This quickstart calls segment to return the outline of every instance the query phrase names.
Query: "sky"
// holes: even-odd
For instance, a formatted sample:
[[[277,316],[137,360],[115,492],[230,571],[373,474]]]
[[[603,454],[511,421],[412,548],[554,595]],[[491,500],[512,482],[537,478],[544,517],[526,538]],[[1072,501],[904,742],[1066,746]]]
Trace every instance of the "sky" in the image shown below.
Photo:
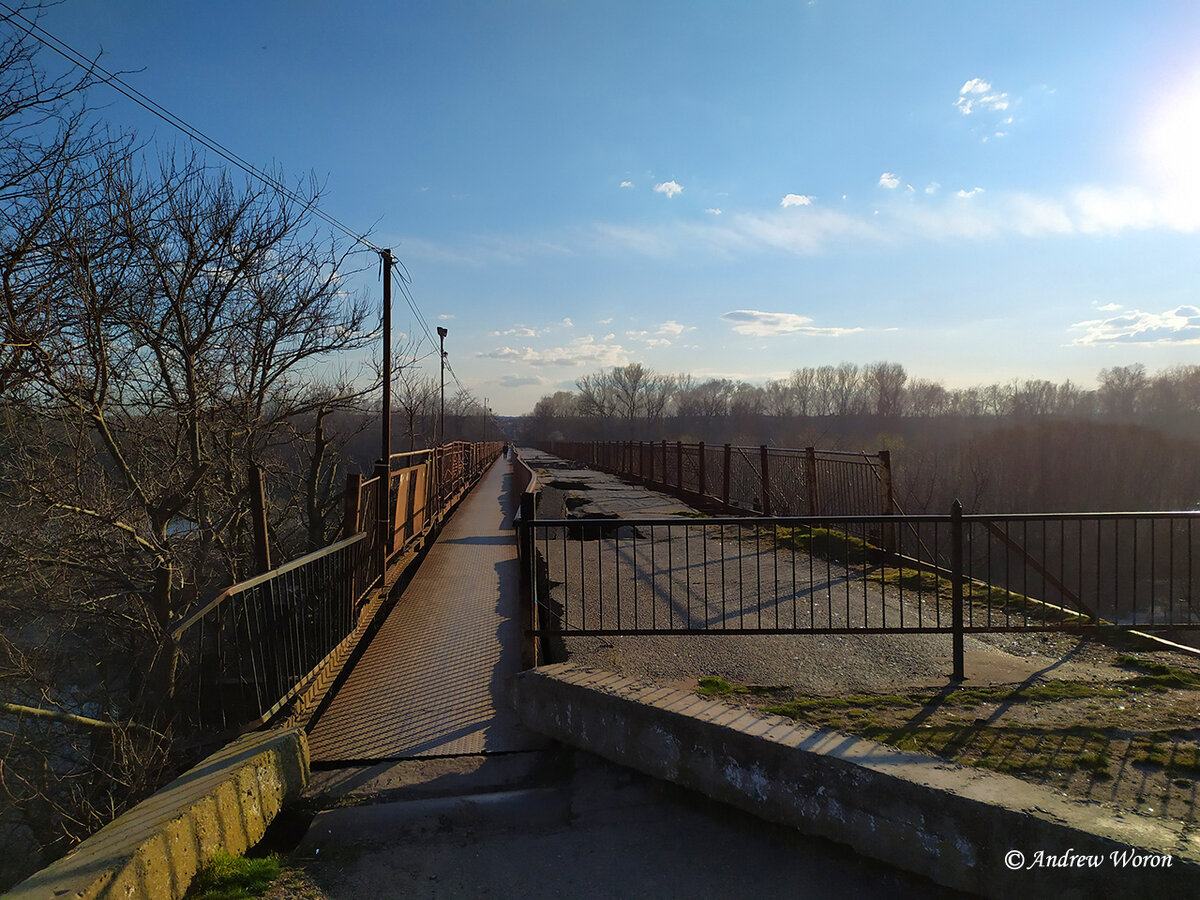
[[[1151,371],[1200,360],[1200,8],[1195,2],[965,2],[549,0],[402,2],[303,0],[70,0],[44,14],[43,28],[124,75],[127,82],[249,161],[324,183],[323,210],[395,253],[409,274],[411,294],[429,325],[448,328],[446,347],[455,377],[502,416],[528,413],[537,399],[602,368],[639,362],[657,371],[766,382],[799,367],[887,360],[953,388],[1036,377],[1093,386],[1101,368],[1141,362]],[[123,97],[96,91],[91,101],[105,119],[169,146],[182,138]],[[436,378],[437,356],[399,294],[395,327],[424,341],[417,353]],[[376,260],[363,253],[355,288],[381,299]]]

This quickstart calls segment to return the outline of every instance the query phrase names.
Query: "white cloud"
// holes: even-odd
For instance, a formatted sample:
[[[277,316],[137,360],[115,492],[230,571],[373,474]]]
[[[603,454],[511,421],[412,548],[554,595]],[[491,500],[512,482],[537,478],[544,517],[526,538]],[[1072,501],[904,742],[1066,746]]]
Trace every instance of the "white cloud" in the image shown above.
[[[978,78],[973,78],[965,83],[961,88],[955,104],[963,115],[970,115],[980,109],[994,111],[1006,111],[1010,105],[1008,94],[1004,92],[994,92],[990,83]],[[1011,124],[1012,120],[1010,116],[1007,121]]]
[[[672,198],[683,191],[683,187],[673,180],[655,185],[653,191],[665,194],[668,198]]]
[[[656,334],[668,334],[677,336],[687,331],[694,330],[694,327],[686,326],[672,320],[660,324],[657,328]]]
[[[924,190],[925,194],[930,195],[936,194],[941,186],[938,182],[934,181],[927,185]]]
[[[1098,311],[1102,311],[1109,312],[1118,310],[1122,308],[1121,304],[1111,302],[1103,305],[1093,304]]]
[[[722,210],[718,208],[708,208],[704,211],[707,213],[714,216],[718,216],[722,215]]]
[[[536,330],[528,327],[519,325],[503,331],[494,331],[490,332],[490,336],[498,336],[535,337],[546,332]]]
[[[626,330],[626,337],[636,340],[639,340],[646,337],[649,333],[647,330]]]
[[[620,183],[620,187],[626,189],[631,188],[635,185],[630,181],[626,180]]]
[[[879,177],[878,185],[890,189],[894,189],[899,186],[900,181],[898,177],[893,173],[885,172]]]
[[[612,316],[604,319],[598,320],[598,324],[610,324],[613,320]]]
[[[503,387],[516,388],[526,386],[543,384],[545,380],[539,377],[534,376],[506,375],[498,379],[498,383]]]
[[[437,318],[440,320],[449,320],[455,318],[454,314],[439,314]]]
[[[566,317],[561,320],[561,326],[565,328],[574,328],[574,323],[570,317]]]
[[[800,334],[810,336],[841,336],[861,331],[861,328],[814,327],[811,318],[792,313],[768,312],[753,310],[734,310],[721,315],[722,319],[733,323],[733,330],[741,334],[763,337],[790,334]]]
[[[644,342],[647,347],[653,348],[657,348],[670,346],[672,342],[668,339],[662,338],[649,338]]]
[[[1084,334],[1071,342],[1078,345],[1183,344],[1200,344],[1200,308],[1184,305],[1162,313],[1153,313],[1134,310],[1110,318],[1085,321],[1074,324],[1072,328],[1084,330]]]
[[[968,199],[984,192],[984,189],[980,187],[976,187],[970,190],[960,189],[955,195],[960,198],[964,198]]]
[[[607,367],[625,365],[630,360],[627,351],[620,345],[609,343],[607,339],[598,342],[592,334],[572,340],[567,346],[539,349],[526,346],[519,349],[504,347],[490,351],[476,353],[477,357],[524,363],[537,367]]]
[[[810,206],[815,198],[810,195],[800,195],[793,193],[789,193],[782,198],[780,206],[785,208],[796,206]]]

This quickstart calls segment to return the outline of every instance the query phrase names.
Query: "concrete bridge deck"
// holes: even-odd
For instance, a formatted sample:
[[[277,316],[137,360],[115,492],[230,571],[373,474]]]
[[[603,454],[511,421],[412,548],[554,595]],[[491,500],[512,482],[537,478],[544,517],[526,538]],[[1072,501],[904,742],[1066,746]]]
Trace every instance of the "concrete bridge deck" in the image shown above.
[[[520,669],[520,624],[517,617],[519,582],[516,542],[511,519],[510,487],[512,476],[507,460],[498,460],[457,509],[344,684],[314,724],[308,738],[314,764],[363,763],[411,758],[522,751],[544,746],[545,741],[520,727],[506,695],[508,679]]]

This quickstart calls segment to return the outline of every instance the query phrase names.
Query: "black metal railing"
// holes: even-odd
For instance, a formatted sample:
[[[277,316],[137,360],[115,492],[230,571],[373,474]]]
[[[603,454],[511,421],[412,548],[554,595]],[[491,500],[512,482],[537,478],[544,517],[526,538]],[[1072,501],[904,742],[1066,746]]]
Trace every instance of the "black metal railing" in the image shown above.
[[[174,636],[179,653],[176,705],[185,720],[209,729],[224,730],[266,720],[293,698],[309,674],[320,668],[356,625],[359,599],[376,577],[369,533],[360,533],[261,575],[228,588],[175,628]]]
[[[177,655],[175,683],[176,709],[189,725],[213,732],[262,724],[290,703],[346,645],[360,625],[359,615],[373,589],[390,584],[415,547],[435,529],[460,498],[500,454],[501,443],[454,444],[431,450],[393,455],[387,466],[379,465],[373,478],[349,477],[341,541],[227,588],[175,626],[172,635]]]
[[[950,515],[668,519],[540,520],[526,516],[518,525],[527,581],[533,593],[528,629],[532,636],[565,635],[850,633],[946,633],[954,635],[955,671],[962,678],[962,634],[980,632],[1114,630],[1170,631],[1200,627],[1200,569],[1191,562],[1200,550],[1200,513],[1114,513],[1051,515],[963,515],[957,504]]]
[[[766,515],[888,515],[899,511],[893,498],[890,456],[887,450],[875,453],[782,448],[674,442],[617,441],[559,442],[538,445],[540,449],[619,476],[638,479],[650,487],[674,493],[688,500],[701,500],[732,512],[751,511]]]

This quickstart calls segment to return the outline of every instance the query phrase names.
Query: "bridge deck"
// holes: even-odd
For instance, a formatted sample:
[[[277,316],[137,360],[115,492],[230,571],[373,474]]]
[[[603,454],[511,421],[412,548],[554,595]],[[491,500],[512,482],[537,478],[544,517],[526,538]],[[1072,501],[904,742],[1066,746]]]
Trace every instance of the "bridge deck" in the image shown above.
[[[507,680],[520,669],[520,626],[517,618],[519,578],[515,536],[508,510],[511,473],[507,462],[498,460],[454,513],[404,592],[340,690],[312,728],[308,741],[314,763],[383,761],[413,757],[488,753],[532,749],[544,742],[520,728],[507,700]]]

